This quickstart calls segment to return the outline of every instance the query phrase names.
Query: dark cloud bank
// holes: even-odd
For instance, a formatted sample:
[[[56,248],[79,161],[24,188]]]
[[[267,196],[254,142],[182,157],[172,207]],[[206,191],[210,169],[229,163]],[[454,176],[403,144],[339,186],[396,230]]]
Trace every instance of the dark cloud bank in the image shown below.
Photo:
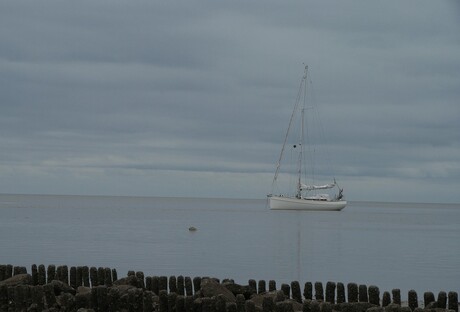
[[[0,3],[0,192],[5,193],[32,193],[263,198],[269,191],[275,163],[294,101],[304,61],[310,65],[316,101],[320,108],[330,157],[334,163],[335,175],[346,189],[349,200],[460,202],[460,104],[460,67],[459,6],[449,1],[387,1],[379,3],[364,1],[334,1],[281,3],[273,1],[237,2],[84,1],[70,2],[46,1],[5,1]]]

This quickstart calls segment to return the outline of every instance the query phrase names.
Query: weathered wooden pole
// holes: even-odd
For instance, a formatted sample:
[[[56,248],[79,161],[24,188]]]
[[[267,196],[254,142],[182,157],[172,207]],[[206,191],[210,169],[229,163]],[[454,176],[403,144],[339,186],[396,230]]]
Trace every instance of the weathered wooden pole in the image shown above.
[[[32,278],[32,285],[38,285],[38,268],[36,264],[32,264],[31,268]]]
[[[70,269],[70,275],[69,282],[71,287],[75,289],[77,288],[77,268],[74,266],[73,265]]]
[[[266,281],[264,280],[259,280],[258,283],[258,289],[257,293],[259,294],[263,294],[266,293]]]
[[[67,265],[63,265],[62,267],[61,265],[61,272],[59,278],[59,280],[68,285],[69,283],[69,270]]]
[[[165,290],[167,293],[168,287],[168,281],[167,283],[168,279],[166,276],[160,276],[159,279],[159,292],[162,292],[160,291]]]
[[[415,290],[409,290],[408,295],[408,304],[409,308],[413,311],[418,307],[418,298],[417,294]]]
[[[257,292],[257,282],[253,279],[249,279],[248,282],[249,287],[251,291],[251,292],[256,294]]]
[[[334,282],[328,281],[326,284],[326,302],[333,304],[335,304],[335,295],[336,285]]]
[[[276,290],[276,281],[274,280],[269,280],[269,292],[277,291]]]
[[[437,302],[438,306],[438,308],[446,309],[447,305],[447,293],[444,291],[440,291],[438,294]]]
[[[6,265],[0,265],[0,281],[2,281],[6,279],[5,277]]]
[[[96,267],[91,267],[89,270],[89,275],[91,283],[91,287],[95,287],[99,285],[98,276],[98,272]]]
[[[83,267],[81,266],[77,266],[76,271],[76,285],[77,289],[78,287],[83,285]]]
[[[98,285],[105,285],[105,271],[103,267],[98,267],[97,270],[97,277]]]
[[[424,295],[424,307],[426,307],[431,303],[436,301],[435,297],[433,293],[434,292],[425,292]]]
[[[90,287],[90,271],[88,266],[83,266],[82,271],[83,286],[88,287]]]
[[[297,302],[302,303],[302,297],[300,285],[298,281],[292,281],[291,284],[292,299],[296,300]]]
[[[146,290],[151,291],[152,291],[152,278],[151,276],[147,276],[145,279],[145,286]]]
[[[359,286],[359,302],[368,302],[368,293],[367,286],[362,284],[360,285]]]
[[[394,304],[401,305],[401,294],[400,289],[392,289],[392,301]]]
[[[141,271],[137,271],[135,274],[135,275],[141,282],[141,288],[145,288],[145,276],[143,272]]]
[[[170,276],[169,279],[169,292],[172,293],[177,293],[177,280],[175,276]]]
[[[376,305],[380,305],[380,292],[378,287],[373,285],[370,285],[368,289],[369,303]]]
[[[180,275],[177,278],[177,291],[178,295],[183,296],[185,295],[185,281],[184,276]],[[184,300],[184,310],[185,308],[185,298]]]
[[[113,282],[117,281],[118,280],[118,276],[117,271],[114,267],[112,270],[112,278]]]
[[[47,283],[49,283],[54,280],[56,279],[56,266],[54,265],[48,265],[47,272]]]
[[[153,276],[152,279],[152,290],[158,297],[159,293],[159,277],[157,276]]]
[[[313,296],[313,286],[311,282],[306,282],[304,286],[304,293],[303,291],[304,298],[308,300],[312,300]]]
[[[321,282],[315,282],[314,287],[315,285],[315,299],[319,301],[323,301],[324,299],[324,295],[323,286]]]
[[[186,276],[185,279],[185,290],[186,296],[192,296],[193,294],[193,284],[191,278],[192,277]]]
[[[104,270],[104,284],[108,286],[108,287],[112,286],[113,282],[112,277],[112,270],[110,268],[106,267]]]
[[[389,292],[387,291],[386,290],[383,294],[382,299],[382,307],[384,307],[388,306],[391,302],[391,296]]]
[[[283,292],[285,297],[289,299],[290,298],[290,294],[291,290],[289,285],[284,283],[281,285],[281,289]]]
[[[38,267],[38,285],[42,285],[46,284],[46,269],[44,265],[42,264],[41,263]]]
[[[337,284],[337,304],[340,304],[345,302],[346,301],[345,292],[345,287],[343,283],[339,282]]]
[[[201,277],[194,277],[193,280],[194,289],[195,293],[199,291],[201,288]]]
[[[5,279],[7,279],[13,276],[13,266],[9,264],[7,264],[5,270]]]
[[[449,310],[453,310],[456,312],[460,311],[459,310],[458,299],[458,293],[453,291],[450,291],[448,294],[448,308]]]

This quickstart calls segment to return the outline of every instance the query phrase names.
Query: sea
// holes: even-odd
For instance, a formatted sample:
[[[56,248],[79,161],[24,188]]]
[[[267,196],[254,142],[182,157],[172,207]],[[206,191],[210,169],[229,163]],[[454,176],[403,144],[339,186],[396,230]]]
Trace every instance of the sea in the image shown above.
[[[409,290],[416,290],[420,297],[426,291],[439,292],[460,291],[460,204],[365,202],[349,202],[347,207],[339,212],[291,211],[273,211],[268,208],[266,199],[171,198],[155,197],[85,196],[28,195],[0,194],[0,263],[30,268],[32,264],[105,267],[116,268],[119,277],[125,276],[129,270],[142,271],[147,276],[209,276],[219,278],[230,278],[241,284],[247,284],[249,279],[275,281],[279,285],[293,281],[306,282],[349,282],[378,286],[381,292],[399,288],[404,298]]]

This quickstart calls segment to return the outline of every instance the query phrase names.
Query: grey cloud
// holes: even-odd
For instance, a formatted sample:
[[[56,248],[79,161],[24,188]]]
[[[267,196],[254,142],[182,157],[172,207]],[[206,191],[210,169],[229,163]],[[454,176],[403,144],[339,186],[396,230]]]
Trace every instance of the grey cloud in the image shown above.
[[[162,188],[160,179],[172,181],[180,174],[204,182],[201,197],[216,191],[216,180],[226,189],[235,191],[230,196],[260,197],[267,191],[295,97],[304,61],[310,65],[314,94],[326,135],[317,148],[325,147],[341,180],[350,181],[352,199],[381,199],[367,187],[370,198],[359,192],[359,177],[380,187],[391,180],[400,186],[406,178],[425,187],[431,178],[436,189],[446,187],[441,178],[451,181],[452,190],[458,185],[459,127],[460,47],[457,34],[459,9],[449,2],[433,3],[429,1],[352,2],[333,1],[294,3],[247,1],[227,2],[203,1],[198,3],[99,1],[62,2],[46,0],[3,2],[0,6],[0,171],[11,183],[0,184],[5,192],[69,192],[72,187],[104,193],[117,192],[125,186],[125,194],[164,195],[175,182],[167,182]],[[136,177],[164,193],[150,192],[135,181]],[[323,173],[334,173],[326,166],[322,166]],[[82,180],[93,186],[82,188]],[[449,201],[460,201],[456,194]],[[189,196],[198,189],[191,186]],[[388,184],[388,190],[400,194]]]

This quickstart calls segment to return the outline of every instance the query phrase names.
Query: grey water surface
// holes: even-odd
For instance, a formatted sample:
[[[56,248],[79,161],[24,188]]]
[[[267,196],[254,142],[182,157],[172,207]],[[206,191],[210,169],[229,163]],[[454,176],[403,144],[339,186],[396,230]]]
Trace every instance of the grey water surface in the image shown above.
[[[128,270],[142,271],[147,275],[170,275],[227,277],[243,284],[250,279],[276,280],[279,285],[296,280],[302,284],[308,281],[355,283],[379,286],[381,292],[399,287],[404,294],[412,288],[421,294],[425,291],[460,291],[460,205],[454,204],[351,202],[342,212],[282,211],[270,211],[265,200],[181,198],[35,195],[0,195],[0,263],[25,266],[29,269],[32,264],[109,267],[117,269],[119,276],[125,276]],[[198,230],[188,231],[193,226]]]

